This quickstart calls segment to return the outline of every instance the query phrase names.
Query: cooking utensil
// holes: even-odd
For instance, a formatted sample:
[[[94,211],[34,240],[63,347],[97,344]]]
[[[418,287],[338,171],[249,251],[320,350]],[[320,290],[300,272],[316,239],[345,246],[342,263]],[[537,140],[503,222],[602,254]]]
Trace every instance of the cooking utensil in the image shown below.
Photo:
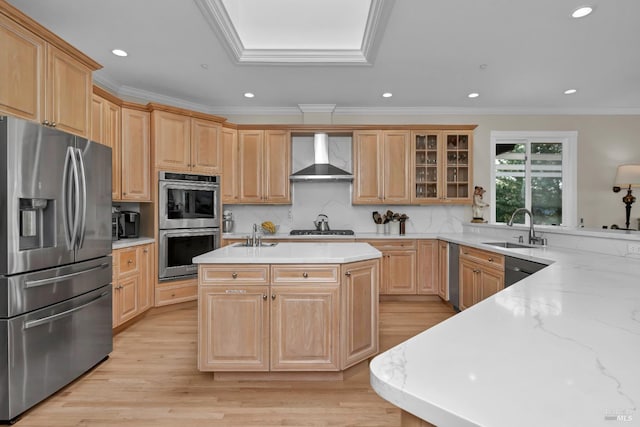
[[[373,217],[374,223],[378,224],[382,224],[383,219],[379,213],[380,212],[374,211],[372,215]]]
[[[321,231],[328,231],[330,230],[327,216],[323,214],[319,214],[317,218],[314,222],[314,224],[316,228],[316,230]]]

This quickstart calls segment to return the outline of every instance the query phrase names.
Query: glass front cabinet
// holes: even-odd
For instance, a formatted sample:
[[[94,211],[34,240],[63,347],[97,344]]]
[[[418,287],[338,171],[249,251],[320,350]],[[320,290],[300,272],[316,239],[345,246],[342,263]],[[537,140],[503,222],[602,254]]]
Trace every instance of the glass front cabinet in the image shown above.
[[[444,203],[459,204],[471,204],[473,195],[472,178],[472,155],[473,131],[462,131],[416,130],[412,132],[413,168],[412,204],[440,204]]]

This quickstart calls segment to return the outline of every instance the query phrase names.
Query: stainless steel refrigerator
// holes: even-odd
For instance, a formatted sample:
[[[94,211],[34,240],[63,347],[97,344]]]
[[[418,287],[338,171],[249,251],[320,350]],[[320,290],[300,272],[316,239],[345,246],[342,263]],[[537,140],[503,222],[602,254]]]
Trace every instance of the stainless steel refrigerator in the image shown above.
[[[72,381],[108,356],[112,350],[111,235],[111,148],[55,129],[12,117],[0,116],[0,421],[12,421],[23,412]]]

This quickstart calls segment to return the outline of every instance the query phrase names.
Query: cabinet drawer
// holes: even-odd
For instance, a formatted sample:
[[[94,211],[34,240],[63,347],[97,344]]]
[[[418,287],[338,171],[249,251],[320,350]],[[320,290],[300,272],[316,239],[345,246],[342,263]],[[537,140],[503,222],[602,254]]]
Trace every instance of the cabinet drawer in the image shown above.
[[[339,265],[307,265],[303,266],[295,265],[272,265],[271,270],[272,284],[303,283],[338,283]]]
[[[469,260],[481,263],[482,264],[491,266],[502,269],[504,268],[504,256],[500,254],[479,249],[465,246],[460,246],[460,256]]]
[[[416,240],[406,240],[388,239],[383,240],[368,240],[363,242],[368,243],[373,246],[377,249],[382,251],[383,250],[414,249],[416,249]]]
[[[197,283],[192,285],[185,285],[173,287],[159,287],[155,289],[156,306],[168,305],[186,301],[195,300],[197,296]]]
[[[238,264],[236,265],[228,265],[214,266],[208,265],[204,267],[200,267],[199,275],[201,283],[206,284],[227,284],[232,283],[255,284],[268,284],[269,278],[269,265],[250,265]]]
[[[125,275],[138,271],[139,265],[138,255],[136,246],[129,249],[124,249],[118,250],[117,255],[117,261],[118,265],[119,277]]]

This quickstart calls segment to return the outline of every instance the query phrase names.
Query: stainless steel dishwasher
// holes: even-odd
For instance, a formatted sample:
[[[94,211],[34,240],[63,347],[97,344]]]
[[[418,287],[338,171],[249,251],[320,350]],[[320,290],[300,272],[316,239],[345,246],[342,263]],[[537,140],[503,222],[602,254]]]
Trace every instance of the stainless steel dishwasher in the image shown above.
[[[525,278],[547,266],[546,264],[531,261],[509,256],[505,256],[505,288]]]

